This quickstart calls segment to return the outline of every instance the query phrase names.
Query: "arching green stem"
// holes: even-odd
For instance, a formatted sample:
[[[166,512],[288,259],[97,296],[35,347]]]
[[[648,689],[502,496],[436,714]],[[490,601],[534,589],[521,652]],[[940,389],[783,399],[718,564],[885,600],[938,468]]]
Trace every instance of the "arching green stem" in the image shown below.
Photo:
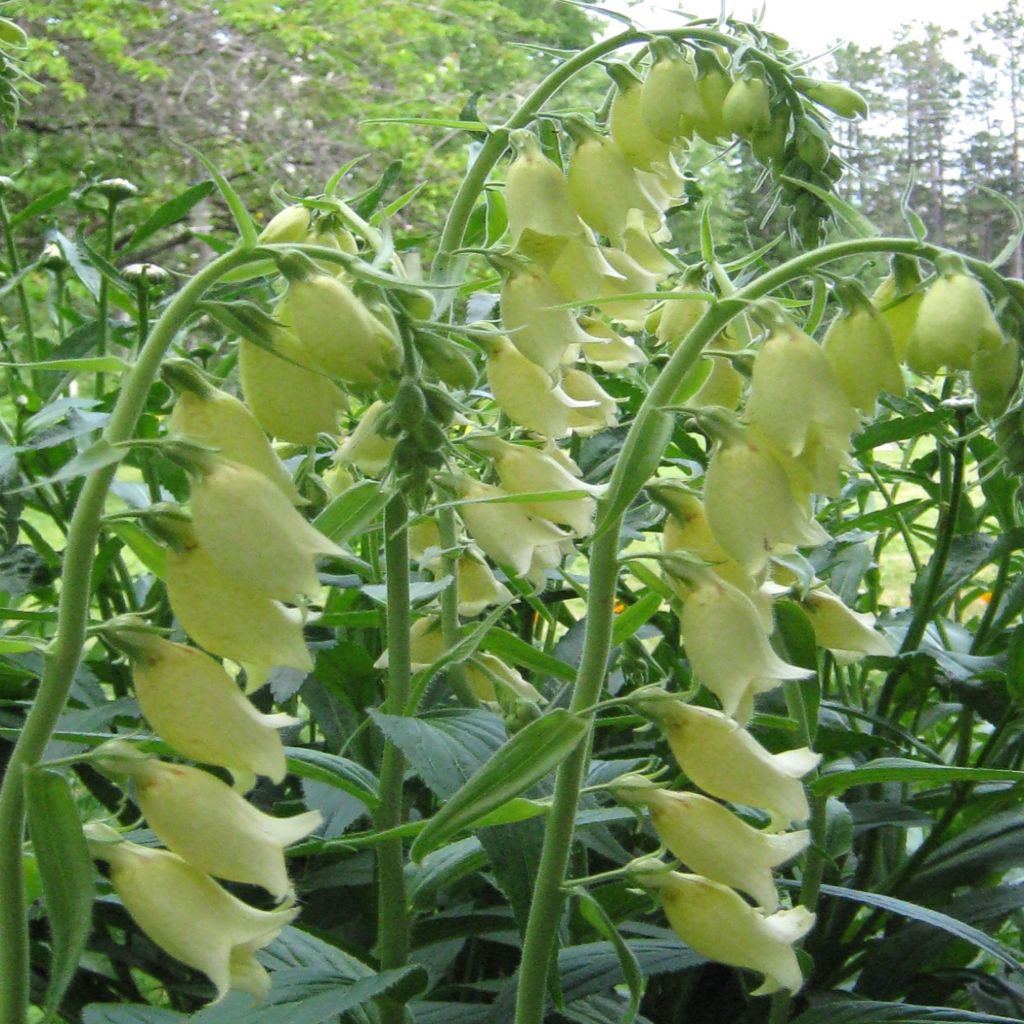
[[[793,259],[753,281],[731,297],[714,304],[696,324],[667,363],[642,404],[627,435],[602,505],[603,509],[623,508],[639,491],[645,481],[636,479],[632,468],[641,454],[648,458],[653,445],[662,453],[667,443],[660,430],[661,409],[669,405],[682,380],[712,338],[750,303],[827,263],[853,255],[902,251],[931,259],[942,250],[907,239],[879,238],[835,243]],[[546,821],[544,844],[527,927],[519,973],[515,1024],[541,1024],[547,991],[546,978],[564,904],[562,888],[573,836],[577,804],[589,754],[589,741],[585,741],[559,766],[551,810]],[[598,701],[605,677],[610,651],[621,517],[606,520],[599,515],[599,535],[592,546],[586,634],[571,705],[572,709],[593,719],[592,706]]]
[[[90,602],[90,580],[105,498],[116,471],[116,463],[97,470],[85,481],[70,524],[64,555],[56,635],[49,646],[38,691],[10,759],[0,790],[0,905],[4,908],[0,931],[0,1023],[25,1024],[28,1015],[29,951],[22,865],[24,826],[23,778],[26,771],[38,763],[62,711],[82,653]],[[184,287],[158,320],[133,369],[129,372],[102,437],[110,445],[130,439],[164,354],[203,294],[225,273],[253,258],[250,252],[235,249],[210,263]]]

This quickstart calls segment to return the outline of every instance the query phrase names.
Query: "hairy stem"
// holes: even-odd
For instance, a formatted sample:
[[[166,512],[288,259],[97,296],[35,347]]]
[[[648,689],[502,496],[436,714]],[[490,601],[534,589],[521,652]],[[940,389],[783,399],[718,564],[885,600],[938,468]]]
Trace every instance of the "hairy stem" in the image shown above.
[[[396,493],[385,508],[384,515],[388,661],[384,713],[401,716],[410,697],[410,592],[407,506],[401,493]],[[380,844],[377,851],[378,887],[378,956],[382,970],[398,968],[407,964],[409,952],[409,919],[405,888],[403,840],[398,836]],[[375,816],[375,827],[382,831],[395,828],[403,823],[403,786],[405,763],[400,748],[386,739],[382,756],[380,776],[380,803]],[[381,1006],[382,1024],[402,1024],[405,1008],[399,1003],[386,1002]]]

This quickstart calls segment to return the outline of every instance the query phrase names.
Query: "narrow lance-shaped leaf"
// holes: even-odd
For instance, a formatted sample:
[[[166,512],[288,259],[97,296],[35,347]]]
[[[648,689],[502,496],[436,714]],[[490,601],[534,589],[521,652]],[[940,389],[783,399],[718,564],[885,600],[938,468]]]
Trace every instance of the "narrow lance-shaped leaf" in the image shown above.
[[[525,791],[555,768],[579,743],[587,730],[587,723],[565,709],[555,709],[532,723],[518,733],[475,773],[437,812],[414,842],[410,852],[413,859],[418,862],[428,853],[444,844],[447,839]]]
[[[91,929],[95,871],[82,830],[78,812],[67,782],[63,775],[53,771],[31,770],[25,776],[26,810],[29,830],[42,883],[51,936],[50,978],[45,1001],[47,1020],[53,1020],[62,998],[76,971]]]

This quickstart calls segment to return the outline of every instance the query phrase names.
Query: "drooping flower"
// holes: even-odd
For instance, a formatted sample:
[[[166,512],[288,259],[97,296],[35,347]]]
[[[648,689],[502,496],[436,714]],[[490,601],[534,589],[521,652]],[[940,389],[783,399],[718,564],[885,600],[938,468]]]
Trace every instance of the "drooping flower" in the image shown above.
[[[300,594],[313,595],[320,589],[315,565],[317,554],[343,556],[341,549],[308,523],[266,477],[246,466],[212,456],[203,460],[191,489],[191,503],[195,532],[211,561],[244,586],[272,598],[291,600]]]
[[[587,361],[607,371],[619,371],[630,365],[644,365],[647,361],[647,357],[639,346],[630,338],[622,336],[610,325],[595,317],[585,316],[580,318],[580,325],[589,336],[588,340],[581,343],[581,351]]]
[[[141,754],[130,744],[120,739],[102,744],[95,753],[98,766],[114,775],[126,775],[134,781],[138,806],[155,834],[171,851],[202,872],[224,880],[260,885],[280,901],[291,892],[283,849],[312,833],[322,822],[320,811],[309,811],[285,819],[264,814],[217,777],[196,767],[167,762]]]
[[[702,571],[684,602],[680,620],[684,646],[695,678],[717,696],[726,715],[734,716],[748,693],[764,692],[776,688],[783,680],[804,678],[814,673],[806,669],[786,663],[772,649],[764,623],[758,609],[747,595],[713,572]]]
[[[171,852],[129,843],[89,843],[93,855],[109,862],[111,881],[129,914],[152,941],[171,956],[206,975],[216,987],[215,1003],[223,999],[232,988],[247,992],[262,1001],[271,987],[269,975],[254,957],[255,952],[272,941],[299,913],[298,907],[285,906],[269,911],[254,909],[227,892],[209,876]]]
[[[661,840],[674,856],[694,872],[746,893],[753,898],[764,912],[771,913],[778,908],[778,897],[771,870],[798,856],[807,846],[811,837],[806,830],[784,833],[763,832],[749,825],[724,806],[700,794],[689,792],[673,792],[657,786],[640,776],[626,775],[616,780],[612,791],[617,800],[629,804],[641,804],[649,809],[652,822]]]
[[[562,378],[562,387],[564,391],[575,404],[569,411],[569,425],[577,433],[586,435],[598,432],[617,423],[617,403],[592,376],[580,369],[573,368],[565,371]]]
[[[136,630],[117,630],[114,641],[129,652],[136,695],[143,715],[154,732],[184,756],[199,762],[224,767],[236,773],[252,773],[269,777],[274,783],[281,783],[286,773],[285,755],[278,729],[299,722],[287,714],[263,714],[254,707],[219,663],[198,649],[167,641],[153,634]]]
[[[368,476],[379,477],[387,467],[396,443],[396,439],[383,436],[378,431],[381,416],[386,407],[383,402],[378,400],[372,403],[364,412],[355,429],[339,446],[334,456],[334,462],[352,465]]]
[[[713,961],[762,973],[765,981],[751,994],[763,995],[785,989],[794,995],[803,986],[803,976],[792,945],[813,927],[815,915],[802,906],[780,911],[766,917],[750,906],[735,892],[726,886],[699,875],[674,872],[645,872],[633,876],[640,884],[657,889],[671,926],[683,941],[695,951]]]
[[[867,655],[892,656],[895,652],[888,640],[874,628],[875,622],[873,615],[852,611],[829,587],[822,586],[809,591],[804,595],[803,604],[814,630],[816,642],[836,654],[838,658],[847,662],[859,659]]]
[[[822,348],[851,404],[868,415],[873,415],[879,394],[883,391],[896,396],[905,395],[905,384],[895,352],[891,332],[885,321],[866,299],[854,306],[850,312],[835,319],[823,339]]]
[[[782,830],[792,823],[805,821],[810,813],[801,778],[818,764],[821,757],[805,747],[774,754],[770,753],[732,719],[720,712],[687,704],[662,693],[638,691],[635,705],[640,713],[654,720],[662,730],[679,765],[695,784],[714,797],[770,811],[774,830]]]
[[[262,428],[248,407],[233,396],[210,385],[194,366],[186,360],[169,360],[162,366],[161,373],[165,380],[180,393],[169,419],[169,431],[171,435],[185,438],[216,449],[223,458],[245,465],[261,473],[277,485],[293,504],[301,504],[303,500],[296,490],[290,474],[270,445]]]

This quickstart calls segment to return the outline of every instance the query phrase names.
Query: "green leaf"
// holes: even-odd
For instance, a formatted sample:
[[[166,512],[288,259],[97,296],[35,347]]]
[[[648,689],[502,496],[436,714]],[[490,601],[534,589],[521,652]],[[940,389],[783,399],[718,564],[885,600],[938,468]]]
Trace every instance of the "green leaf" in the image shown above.
[[[127,453],[127,448],[116,447],[101,438],[88,448],[67,462],[54,474],[44,479],[37,479],[27,486],[12,491],[11,493],[18,493],[31,490],[43,485],[62,481],[90,474],[104,467],[121,461]]]
[[[108,523],[107,528],[115,535],[122,539],[143,565],[159,579],[164,579],[165,571],[165,548],[132,522],[121,520]]]
[[[163,228],[183,219],[197,204],[207,197],[216,189],[213,181],[204,181],[186,190],[182,193],[164,203],[141,225],[135,230],[123,251],[130,251],[136,248],[140,243],[153,235]]]
[[[44,901],[50,925],[51,943],[51,958],[45,1005],[46,1020],[54,1019],[62,999],[77,969],[91,930],[95,870],[82,829],[79,814],[66,779],[61,773],[41,769],[27,771],[24,779],[27,821],[43,887]]]
[[[837,886],[822,884],[821,893],[874,907],[938,928],[977,947],[1017,972],[1024,973],[1024,965],[1003,945],[980,930],[946,914],[898,898]]]
[[[484,123],[477,121],[463,121],[456,119],[417,117],[384,117],[361,120],[360,125],[387,124],[402,124],[428,126],[475,132],[489,132],[489,127]]]
[[[565,709],[559,708],[549,712],[520,731],[473,775],[458,792],[445,802],[413,843],[410,855],[418,863],[428,853],[444,844],[447,839],[522,793],[549,773],[578,745],[587,731],[587,723]]]
[[[146,1005],[124,1004],[91,1004],[83,1010],[82,1024],[183,1024],[191,1019],[189,1015],[177,1013],[176,1011]]]
[[[1024,782],[1024,772],[1007,769],[987,769],[929,764],[901,758],[886,758],[872,761],[855,769],[844,768],[832,773],[826,773],[808,784],[815,793],[828,794],[839,793],[857,786],[887,782],[906,784],[919,783],[935,786],[955,782],[975,782],[998,781]]]
[[[258,233],[251,217],[241,199],[230,183],[207,157],[197,149],[183,143],[183,148],[200,161],[210,174],[218,190],[228,206],[234,220],[244,247],[251,250],[257,243]]]
[[[886,1022],[899,1022],[903,1024],[924,1024],[928,1022],[950,1022],[954,1024],[1019,1024],[1018,1019],[973,1012],[954,1008],[914,1005],[909,1004],[856,999],[848,997],[830,997],[793,1020],[791,1024],[882,1024]]]
[[[567,681],[573,681],[576,676],[576,669],[571,665],[553,656],[540,651],[513,634],[501,629],[492,629],[481,643],[481,648],[521,667]]]
[[[98,357],[67,358],[30,362],[11,363],[7,362],[0,363],[2,367],[17,366],[27,369],[58,370],[64,371],[81,372],[120,373],[130,369],[130,364],[116,356],[109,355]]]
[[[375,775],[357,763],[341,756],[321,751],[296,747],[285,747],[289,771],[300,777],[324,783],[335,788],[343,790],[373,809],[379,805],[378,781]]]
[[[628,606],[614,618],[612,640],[613,644],[620,644],[635,634],[658,610],[662,603],[662,596],[655,592],[647,592],[634,603]]]
[[[630,1001],[626,1012],[622,1015],[620,1024],[633,1024],[637,1017],[645,987],[645,980],[642,969],[636,955],[620,934],[614,923],[603,906],[590,893],[583,889],[575,890],[582,915],[604,939],[610,942],[618,955],[620,968],[630,992]]]
[[[363,480],[353,485],[332,500],[315,519],[313,525],[328,538],[340,544],[345,542],[363,531],[376,517],[388,502],[390,496],[383,491],[379,483],[371,480]]]
[[[12,229],[55,207],[66,201],[74,190],[74,186],[70,185],[59,188],[40,197],[30,203],[16,214],[12,216],[10,222]]]

